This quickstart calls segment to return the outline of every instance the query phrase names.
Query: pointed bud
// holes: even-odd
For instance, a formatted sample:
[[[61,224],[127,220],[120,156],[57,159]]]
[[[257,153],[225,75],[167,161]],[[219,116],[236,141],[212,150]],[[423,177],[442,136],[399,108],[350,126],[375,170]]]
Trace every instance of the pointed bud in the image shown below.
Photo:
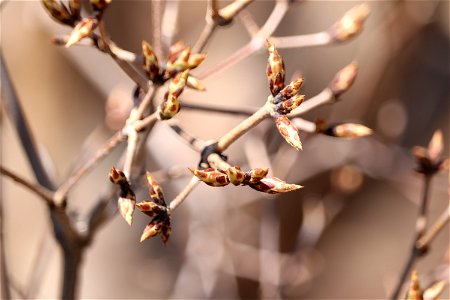
[[[269,55],[266,74],[268,78],[270,91],[274,97],[284,88],[285,76],[285,71],[283,59],[274,46],[271,42],[267,40],[267,48],[269,52]]]
[[[274,106],[274,111],[280,114],[287,114],[289,113],[293,110],[299,107],[303,102],[306,96],[302,95],[295,95],[295,96],[282,102]]]
[[[187,79],[189,74],[189,70],[186,70],[181,73],[178,73],[177,75],[171,82],[168,89],[168,95],[174,95],[175,97],[179,97],[183,90],[186,85]]]
[[[345,138],[358,138],[367,136],[372,134],[373,133],[372,129],[369,128],[363,125],[351,123],[343,123],[345,124],[330,125],[323,133],[327,135],[336,137]]]
[[[65,46],[67,48],[71,46],[76,43],[82,39],[91,35],[93,31],[98,25],[98,21],[96,18],[90,17],[89,18],[85,18],[78,23],[74,28],[70,35],[68,40]]]
[[[154,217],[167,214],[167,208],[164,206],[151,201],[144,201],[136,204],[136,207],[149,217]]]
[[[275,118],[275,122],[278,130],[282,136],[286,141],[289,144],[293,147],[298,150],[302,150],[302,145],[298,132],[298,130],[294,124],[285,116],[279,116]]]
[[[102,11],[108,7],[108,5],[113,1],[111,0],[90,0],[90,2],[94,10],[102,12]]]
[[[191,54],[188,59],[188,67],[189,69],[193,69],[197,67],[205,60],[207,55],[203,53],[199,53],[195,54]]]
[[[114,167],[113,166],[110,170],[109,174],[109,178],[111,182],[115,184],[119,184],[119,185],[124,183],[128,184],[125,174],[121,171],[117,169]]]
[[[67,8],[60,2],[56,0],[43,0],[41,1],[48,14],[56,20],[56,21],[66,25],[73,26],[74,24],[74,19],[71,15]]]
[[[335,97],[338,97],[349,89],[352,85],[355,79],[358,72],[358,66],[357,62],[352,62],[352,63],[348,65],[342,69],[337,73],[332,81],[329,85],[329,87]]]
[[[411,281],[409,289],[407,293],[406,300],[422,300],[422,292],[419,283],[417,272],[418,271],[414,270],[411,275]]]
[[[207,169],[202,170],[194,169],[189,169],[198,179],[202,181],[208,185],[216,187],[220,187],[228,185],[230,182],[228,175],[214,168],[209,168]]]
[[[148,223],[148,224],[145,228],[141,236],[140,241],[141,242],[154,236],[161,232],[162,222],[159,220],[155,220],[155,219]]]
[[[438,300],[440,296],[444,290],[446,286],[447,282],[445,281],[441,281],[434,283],[431,287],[427,288],[423,294],[423,300]]]
[[[243,183],[243,182],[245,178],[245,173],[241,170],[239,166],[236,166],[229,168],[225,171],[229,179],[232,184],[237,186]]]
[[[170,60],[167,62],[166,67],[165,78],[169,78],[180,72],[187,70],[189,68],[189,64],[188,62],[191,52],[191,47],[187,47],[181,51],[173,62]]]
[[[338,42],[342,42],[347,41],[355,36],[362,31],[364,23],[368,16],[370,12],[370,8],[368,4],[364,3],[350,9],[346,14],[329,29],[329,33],[332,39]]]
[[[163,192],[161,188],[150,172],[146,172],[146,175],[148,186],[150,196],[155,203],[163,206],[167,206],[164,199]]]
[[[160,109],[161,107],[160,114],[161,119],[165,120],[170,119],[178,113],[181,107],[181,105],[177,97],[173,95],[167,97],[169,98],[161,104]]]
[[[294,184],[291,184],[287,183],[280,179],[276,177],[265,177],[258,182],[249,186],[253,188],[254,189],[263,192],[271,194],[282,193],[293,191],[298,189],[303,188],[303,186]]]
[[[171,228],[170,217],[169,217],[165,219],[161,226],[161,232],[160,236],[164,244],[165,245],[166,245],[170,237],[172,230]]]
[[[253,184],[258,182],[262,179],[267,176],[269,169],[267,168],[255,168],[257,169],[252,169],[249,173],[250,178],[249,183],[249,184]]]
[[[159,72],[159,66],[157,57],[149,43],[147,43],[144,39],[142,42],[142,50],[144,58],[144,68],[146,71],[151,81],[154,81],[157,76],[158,76]]]
[[[192,89],[194,89],[200,91],[205,91],[206,89],[206,88],[202,82],[196,77],[190,74],[189,75],[187,79],[186,86]]]
[[[119,211],[121,215],[124,219],[130,226],[132,225],[133,215],[135,208],[136,202],[136,198],[130,194],[129,193],[128,197],[119,197],[118,202]]]
[[[285,87],[272,99],[272,103],[277,104],[282,102],[292,97],[297,94],[297,93],[300,89],[304,81],[303,77],[296,80],[291,82],[290,84]]]
[[[442,153],[443,149],[443,135],[441,130],[436,130],[433,135],[432,138],[429,143],[428,148],[428,155],[430,159],[430,160],[434,161],[438,160]]]

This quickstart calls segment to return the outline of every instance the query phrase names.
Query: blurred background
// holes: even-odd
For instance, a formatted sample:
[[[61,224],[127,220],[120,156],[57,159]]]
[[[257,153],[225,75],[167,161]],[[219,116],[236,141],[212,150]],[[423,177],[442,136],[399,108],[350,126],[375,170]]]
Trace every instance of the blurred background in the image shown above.
[[[200,184],[172,217],[173,234],[167,246],[163,246],[158,237],[139,244],[139,237],[148,219],[137,212],[131,228],[117,215],[99,231],[83,260],[78,297],[91,299],[160,298],[200,299],[209,298],[384,299],[390,294],[409,254],[423,182],[414,172],[415,164],[409,150],[415,145],[426,146],[435,130],[440,128],[445,136],[444,156],[449,156],[449,1],[380,1],[370,2],[371,14],[362,33],[348,43],[320,47],[279,50],[286,64],[287,78],[300,73],[306,79],[301,91],[308,99],[324,89],[337,71],[356,59],[360,67],[356,83],[336,104],[320,108],[305,115],[306,119],[324,118],[331,122],[357,122],[374,129],[375,135],[353,141],[302,133],[304,150],[298,153],[280,138],[272,121],[266,121],[234,144],[226,153],[231,164],[239,164],[246,170],[253,166],[270,166],[273,176],[306,186],[301,190],[283,195],[264,195],[244,187],[214,188]],[[1,49],[24,110],[40,147],[60,184],[77,165],[77,160],[89,158],[121,124],[131,108],[134,84],[107,55],[89,47],[57,47],[50,42],[54,34],[68,34],[71,29],[56,23],[47,15],[39,1],[3,1],[1,15]],[[1,190],[5,255],[15,298],[20,298],[19,289],[34,298],[58,298],[61,280],[62,256],[54,238],[45,205],[35,195],[2,177]],[[204,80],[207,92],[185,91],[182,98],[192,102],[244,107],[259,107],[266,101],[269,91],[265,72],[268,51],[262,50],[228,70]],[[196,166],[200,157],[163,123],[158,123],[150,135],[143,163],[163,185],[166,201],[172,200],[190,179],[187,168]],[[114,1],[106,11],[105,23],[112,40],[125,49],[139,54],[143,38],[151,43],[151,4],[147,1]],[[305,1],[292,5],[274,35],[283,36],[313,33],[327,29],[358,1]],[[120,146],[70,192],[68,208],[74,219],[82,219],[94,205],[98,195],[109,187],[108,170],[117,162],[124,147]],[[177,116],[180,126],[193,135],[205,140],[216,139],[241,121],[244,117],[182,109]],[[230,26],[219,28],[206,48],[207,58],[196,72],[204,71],[217,64],[249,41],[249,35],[237,18]],[[2,105],[1,122],[1,164],[35,181],[13,127]],[[438,279],[448,279],[449,240],[447,228],[434,242],[428,255],[418,263],[419,275],[424,286]],[[180,1],[176,39],[193,45],[204,25],[206,1]],[[433,180],[430,195],[430,217],[431,223],[448,205],[448,173],[439,173]],[[274,6],[274,1],[256,1],[247,8],[259,26],[263,24]],[[143,181],[138,201],[149,198]]]

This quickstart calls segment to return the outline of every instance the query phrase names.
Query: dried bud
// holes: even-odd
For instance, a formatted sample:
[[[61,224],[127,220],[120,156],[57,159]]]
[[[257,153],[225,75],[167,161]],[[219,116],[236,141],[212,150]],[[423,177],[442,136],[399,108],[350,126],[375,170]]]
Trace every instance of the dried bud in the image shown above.
[[[330,28],[329,32],[332,39],[338,42],[343,42],[348,40],[352,38],[359,33],[362,29],[365,21],[370,13],[370,9],[368,4],[364,3],[350,9],[343,17]]]
[[[192,89],[194,89],[200,91],[205,91],[206,89],[206,88],[202,82],[196,77],[190,74],[189,75],[187,79],[186,86]]]
[[[277,104],[282,102],[292,97],[297,94],[297,93],[301,87],[304,81],[303,77],[296,80],[291,82],[290,84],[285,87],[272,99],[272,103]]]
[[[245,173],[241,170],[239,166],[233,166],[235,167],[228,168],[225,172],[227,175],[231,183],[237,186],[243,183],[245,178]]]
[[[80,0],[70,0],[69,3],[69,7],[71,14],[75,19],[79,20],[81,17],[81,5]]]
[[[296,149],[298,150],[302,150],[302,144],[299,137],[298,130],[295,126],[286,116],[282,115],[275,118],[275,122],[278,130],[282,136],[286,141],[287,142]]]
[[[372,129],[369,128],[363,125],[351,123],[345,123],[343,124],[337,124],[328,126],[323,132],[325,134],[331,136],[343,138],[358,138],[367,136],[372,134],[373,133]],[[320,130],[320,127],[317,127],[318,130]]]
[[[293,110],[297,108],[303,103],[305,96],[303,95],[295,95],[295,96],[282,102],[274,106],[274,111],[280,114],[287,114],[291,112]]]
[[[284,88],[285,76],[285,70],[283,60],[274,46],[270,41],[267,41],[267,46],[269,53],[269,55],[267,67],[267,71],[266,71],[269,83],[269,87],[271,92],[274,97]]]
[[[406,296],[406,300],[422,300],[422,292],[419,283],[417,272],[418,271],[414,270],[411,275],[411,283],[408,291]]]
[[[164,198],[162,189],[151,174],[150,172],[146,172],[146,175],[148,186],[150,196],[155,203],[159,205],[166,206],[166,204]]]
[[[228,185],[230,181],[226,173],[214,168],[209,168],[207,169],[202,170],[194,169],[189,169],[198,179],[204,182],[208,185],[216,187],[220,187]]]
[[[432,287],[427,288],[423,294],[423,300],[438,300],[440,296],[444,290],[447,283],[446,281],[440,281],[435,283],[431,286]]]
[[[157,57],[150,45],[150,44],[143,40],[142,43],[142,48],[144,59],[144,68],[146,71],[151,81],[154,81],[157,76],[158,76],[159,72],[159,66]]]
[[[71,46],[76,43],[82,39],[91,35],[93,31],[98,25],[98,21],[96,18],[90,17],[89,18],[85,18],[78,23],[74,28],[70,35],[68,40],[65,46],[67,48]]]
[[[44,7],[51,17],[53,17],[56,21],[66,25],[73,26],[75,21],[66,7],[60,1],[54,0],[42,0],[42,3]]]
[[[274,177],[265,177],[258,182],[249,186],[253,188],[254,189],[263,192],[271,194],[282,193],[293,191],[301,188],[304,186],[293,184],[289,184],[278,178]]]
[[[103,10],[107,8],[107,6],[113,1],[111,0],[90,0],[90,2],[94,10],[102,12]]]
[[[348,65],[342,69],[337,73],[332,81],[329,86],[332,92],[335,97],[339,97],[342,93],[346,92],[352,85],[355,79],[358,72],[358,66],[357,62],[352,62],[352,63]]]
[[[267,176],[269,169],[267,168],[257,168],[255,169],[251,169],[253,170],[249,171],[250,181],[249,179],[249,184],[253,184],[258,182],[262,179]]]
[[[189,69],[193,69],[197,67],[205,60],[206,56],[206,54],[202,53],[198,53],[196,54],[191,54],[188,59],[188,67]]]
[[[127,223],[131,226],[136,203],[136,199],[135,194],[131,188],[127,179],[124,173],[114,167],[112,167],[109,173],[109,178],[111,182],[120,186],[121,191],[120,196],[118,200],[118,205],[121,216],[125,219]]]
[[[136,204],[136,207],[139,209],[145,214],[150,217],[154,217],[167,214],[168,210],[167,210],[166,206],[160,205],[152,201],[144,201]]]

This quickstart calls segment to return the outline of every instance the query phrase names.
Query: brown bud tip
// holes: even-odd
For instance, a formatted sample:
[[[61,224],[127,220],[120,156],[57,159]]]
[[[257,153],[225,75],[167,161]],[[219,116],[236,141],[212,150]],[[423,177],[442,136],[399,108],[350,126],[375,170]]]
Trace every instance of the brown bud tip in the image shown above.
[[[279,54],[274,45],[267,39],[267,48],[269,52],[269,56],[268,61],[266,73],[267,75],[270,90],[273,96],[275,96],[284,88],[285,78],[285,72],[284,63],[282,58]]]
[[[332,92],[335,97],[339,97],[342,93],[346,92],[352,85],[355,80],[356,76],[358,72],[358,65],[355,61],[353,62],[342,69],[337,73],[332,81],[329,86]]]
[[[194,169],[189,169],[198,179],[202,181],[208,185],[216,187],[220,187],[228,185],[230,181],[226,173],[214,168],[209,168],[207,169],[202,170]]]
[[[245,178],[245,173],[241,170],[239,166],[236,166],[229,168],[225,171],[228,176],[230,181],[233,185],[239,186],[238,185],[242,184]]]
[[[110,169],[109,176],[110,181],[116,184],[124,180],[126,180],[126,178],[125,174],[121,171],[117,169],[114,167],[113,167]]]
[[[440,296],[444,290],[447,284],[447,282],[445,281],[440,281],[435,283],[428,288],[427,288],[423,294],[423,300],[438,300]]]
[[[66,6],[59,1],[53,0],[43,0],[41,1],[48,14],[56,21],[63,24],[71,26],[75,25],[74,24],[74,19],[71,15],[71,14],[66,7]]]
[[[159,66],[157,57],[152,48],[150,44],[144,40],[142,42],[142,49],[144,60],[144,68],[152,81],[155,79],[159,72]]]
[[[96,18],[90,17],[89,18],[85,18],[82,20],[76,25],[71,33],[65,46],[67,48],[71,46],[76,43],[82,39],[91,35],[93,31],[98,25],[98,21]]]
[[[269,171],[269,168],[255,168],[257,169],[253,169],[249,172],[250,178],[249,183],[251,184],[256,183],[260,181],[265,177],[266,177]]]
[[[285,116],[280,116],[274,119],[278,130],[281,135],[286,141],[289,144],[297,150],[302,150],[302,145],[298,132],[298,130],[294,124]]]
[[[154,178],[150,172],[146,172],[146,177],[147,179],[149,192],[150,196],[154,202],[160,205],[166,206],[162,189]]]
[[[358,138],[367,136],[372,134],[373,133],[372,129],[369,128],[363,125],[351,123],[343,123],[345,124],[332,125],[325,130],[324,134],[326,134],[332,136],[343,138]]]
[[[344,16],[331,27],[329,31],[331,38],[338,42],[343,42],[348,40],[352,38],[358,34],[363,28],[364,23],[368,16],[370,12],[370,6],[366,3],[364,3],[354,7],[347,12],[346,12]]]

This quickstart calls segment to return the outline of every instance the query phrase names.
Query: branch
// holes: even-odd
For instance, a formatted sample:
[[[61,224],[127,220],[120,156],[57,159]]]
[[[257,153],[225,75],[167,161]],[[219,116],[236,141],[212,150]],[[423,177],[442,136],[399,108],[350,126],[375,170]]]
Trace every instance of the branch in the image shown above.
[[[173,211],[181,204],[182,204],[187,197],[193,190],[198,184],[200,182],[199,179],[195,176],[193,176],[189,182],[177,196],[170,202],[169,207],[170,210]]]

